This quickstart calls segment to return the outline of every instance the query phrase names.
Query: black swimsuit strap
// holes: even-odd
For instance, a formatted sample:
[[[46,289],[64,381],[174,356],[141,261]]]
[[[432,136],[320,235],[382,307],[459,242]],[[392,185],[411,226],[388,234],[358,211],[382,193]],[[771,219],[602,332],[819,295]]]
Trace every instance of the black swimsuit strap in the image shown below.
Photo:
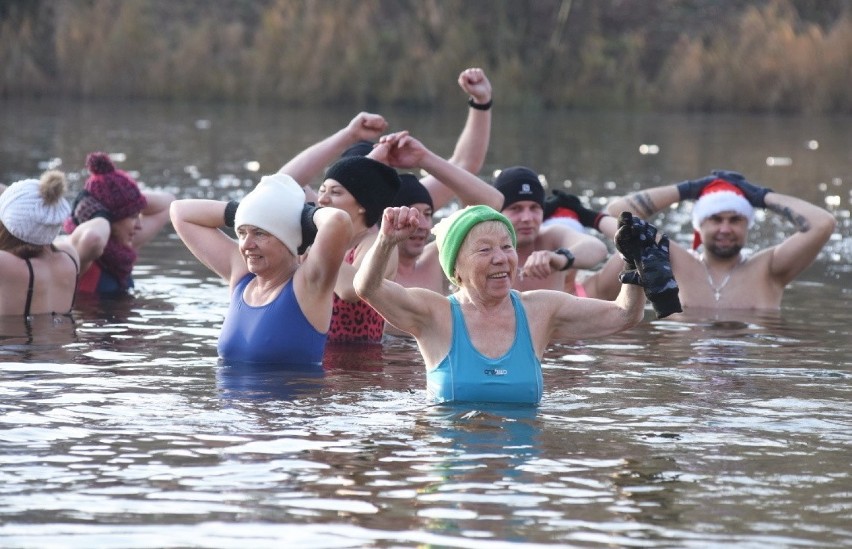
[[[25,262],[28,268],[29,274],[29,281],[26,301],[24,314],[25,318],[30,316],[30,311],[31,305],[34,289],[34,274],[32,266],[30,260],[27,258]]]
[[[67,255],[74,265],[76,274],[75,281],[75,285],[74,292],[72,296],[72,301],[71,306],[69,309],[69,313],[73,309],[76,299],[77,290],[79,286],[79,266],[77,262],[72,255],[65,250],[60,249],[56,248],[52,243],[51,245],[51,249],[56,252],[61,252]]]

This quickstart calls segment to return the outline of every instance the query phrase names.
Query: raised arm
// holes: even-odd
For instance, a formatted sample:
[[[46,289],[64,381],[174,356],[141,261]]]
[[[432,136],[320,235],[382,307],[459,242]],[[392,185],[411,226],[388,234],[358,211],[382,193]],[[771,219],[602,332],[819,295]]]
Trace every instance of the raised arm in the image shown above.
[[[383,215],[380,233],[367,253],[354,278],[354,287],[359,296],[373,307],[389,322],[398,328],[418,338],[429,327],[434,323],[433,309],[437,303],[447,301],[444,297],[432,291],[420,288],[406,288],[388,279],[384,275],[388,261],[397,248],[398,243],[411,235],[418,228],[420,216],[417,210],[406,207],[386,208]]]
[[[302,151],[280,168],[279,173],[284,173],[291,176],[305,188],[309,200],[314,200],[313,192],[309,186],[310,182],[319,177],[327,166],[341,155],[347,148],[360,141],[375,141],[386,131],[388,126],[386,121],[381,115],[364,112],[360,112],[349,122],[347,126]]]
[[[161,191],[141,191],[148,203],[141,213],[141,230],[134,234],[133,241],[133,245],[137,250],[144,245],[151,241],[169,221],[169,212],[170,204],[175,200],[175,196],[169,192]]]
[[[109,221],[103,217],[94,217],[88,221],[79,224],[67,238],[70,243],[77,251],[80,261],[80,273],[85,273],[94,261],[101,257],[109,240],[111,233],[111,226]]]
[[[420,141],[409,135],[407,130],[384,136],[380,140],[380,145],[369,155],[394,167],[407,169],[416,168],[424,170],[439,180],[456,194],[463,205],[485,204],[499,211],[502,207],[504,198],[501,192],[475,175],[442,158],[424,146]],[[432,195],[436,208],[440,206]]]
[[[195,257],[210,269],[232,285],[248,272],[247,268],[239,250],[238,243],[219,229],[225,225],[225,211],[228,203],[214,200],[191,199],[173,201],[170,206],[170,215],[175,231]]]
[[[458,82],[460,87],[469,97],[469,105],[466,122],[457,142],[453,154],[449,159],[450,163],[472,174],[478,174],[484,164],[490,142],[492,90],[491,85],[483,70],[479,68],[468,68],[459,75]],[[442,207],[457,195],[464,205],[486,203],[482,201],[492,199],[482,189],[460,190],[449,183],[431,173],[420,181],[429,191],[436,209]],[[494,207],[499,211],[503,203]]]

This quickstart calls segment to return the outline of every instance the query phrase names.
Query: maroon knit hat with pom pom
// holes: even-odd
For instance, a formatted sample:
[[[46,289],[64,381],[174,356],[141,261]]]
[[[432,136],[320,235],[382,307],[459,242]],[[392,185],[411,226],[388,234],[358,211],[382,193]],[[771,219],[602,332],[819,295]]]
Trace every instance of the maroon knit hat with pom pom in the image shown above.
[[[91,175],[86,182],[85,189],[101,203],[109,212],[113,221],[117,221],[132,216],[138,215],[147,205],[147,200],[141,193],[136,182],[125,171],[117,170],[107,154],[103,152],[93,152],[88,155],[86,165]]]

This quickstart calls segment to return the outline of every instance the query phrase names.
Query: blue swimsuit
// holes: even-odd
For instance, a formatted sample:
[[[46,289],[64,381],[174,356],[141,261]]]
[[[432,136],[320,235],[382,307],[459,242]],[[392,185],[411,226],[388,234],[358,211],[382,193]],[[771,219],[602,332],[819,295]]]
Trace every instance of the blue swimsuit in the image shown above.
[[[322,361],[327,335],[317,331],[304,315],[295,296],[292,279],[288,281],[277,297],[270,303],[257,307],[246,304],[243,298],[244,289],[255,276],[251,272],[238,282],[231,297],[231,302],[221,330],[217,347],[219,356],[226,361],[287,364],[292,365],[319,365]]]
[[[427,372],[427,390],[430,396],[438,402],[463,401],[538,404],[541,398],[543,383],[541,365],[535,354],[523,305],[516,291],[510,293],[515,313],[516,326],[514,344],[504,356],[494,359],[484,356],[473,347],[469,337],[460,306],[455,296],[449,296],[452,313],[452,342],[448,354],[436,368]]]

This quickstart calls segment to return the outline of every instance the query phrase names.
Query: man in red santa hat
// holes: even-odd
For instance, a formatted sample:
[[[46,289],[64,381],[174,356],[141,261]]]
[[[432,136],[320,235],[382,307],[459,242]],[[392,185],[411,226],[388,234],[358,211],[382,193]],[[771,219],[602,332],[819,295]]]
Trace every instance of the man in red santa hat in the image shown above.
[[[672,241],[669,250],[672,269],[680,291],[679,298],[684,309],[706,308],[721,309],[780,309],[784,288],[813,262],[834,231],[836,222],[831,213],[806,201],[753,184],[737,172],[714,170],[709,177],[643,190],[614,200],[606,208],[614,216],[626,210],[642,218],[648,218],[680,201],[693,200],[692,219],[694,238],[692,251]],[[742,252],[754,221],[755,208],[770,209],[794,225],[796,231],[780,243],[747,256]]]

